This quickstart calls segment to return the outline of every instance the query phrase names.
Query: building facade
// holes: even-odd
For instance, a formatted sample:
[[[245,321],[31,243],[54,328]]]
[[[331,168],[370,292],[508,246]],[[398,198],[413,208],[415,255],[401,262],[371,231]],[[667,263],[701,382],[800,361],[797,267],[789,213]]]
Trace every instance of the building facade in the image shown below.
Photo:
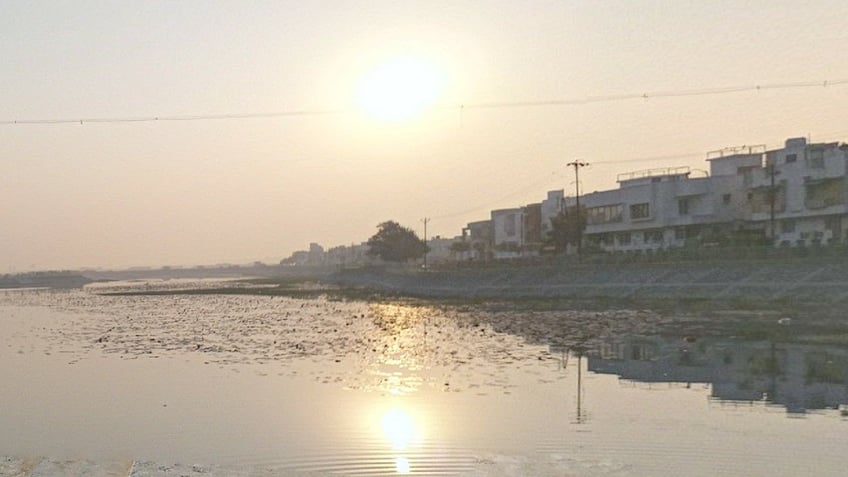
[[[764,145],[729,148],[707,153],[708,172],[682,167],[645,170],[621,174],[617,178],[618,188],[581,195],[581,212],[585,218],[584,243],[607,252],[645,251],[689,246],[702,247],[729,245],[771,244],[775,246],[814,246],[846,242],[848,235],[848,145],[837,143],[810,143],[804,138],[789,138],[781,149],[768,150]],[[542,203],[491,212],[491,246],[497,259],[539,253],[552,231],[551,219],[576,207],[576,198],[565,198],[562,190],[549,191]],[[467,230],[479,229],[480,222],[469,224]]]

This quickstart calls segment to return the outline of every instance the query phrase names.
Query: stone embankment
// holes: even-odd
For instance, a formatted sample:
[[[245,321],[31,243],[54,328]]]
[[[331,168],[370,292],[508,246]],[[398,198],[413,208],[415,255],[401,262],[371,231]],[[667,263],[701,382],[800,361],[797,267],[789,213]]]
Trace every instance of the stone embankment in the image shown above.
[[[346,287],[357,287],[386,293],[435,298],[507,299],[536,298],[591,300],[662,300],[670,302],[694,301],[713,303],[790,304],[836,307],[848,303],[848,262],[842,260],[820,261],[783,260],[779,261],[731,261],[589,265],[585,264],[474,268],[443,270],[415,270],[395,268],[367,268],[342,270],[329,279],[335,284]]]

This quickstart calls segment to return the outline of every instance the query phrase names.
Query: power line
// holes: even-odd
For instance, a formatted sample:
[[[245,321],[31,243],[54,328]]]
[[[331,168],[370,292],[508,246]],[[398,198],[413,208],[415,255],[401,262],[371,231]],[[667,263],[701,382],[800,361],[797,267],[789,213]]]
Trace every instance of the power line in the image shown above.
[[[559,180],[564,177],[554,170],[551,175],[539,180],[535,180],[520,188],[502,196],[495,200],[469,208],[436,216],[431,218],[437,220],[448,219],[484,210],[488,210],[493,206],[513,198],[518,197],[532,190],[538,190],[539,186],[553,181],[552,176]],[[705,158],[705,153],[686,153],[656,156],[646,156],[619,160],[593,161],[591,165],[621,164],[626,163],[639,163],[672,160],[700,158]],[[583,167],[589,163],[581,163],[576,167]],[[568,166],[575,167],[573,162],[568,164]]]
[[[537,190],[539,186],[552,181],[552,176],[561,179],[555,171],[549,176],[547,176],[543,179],[535,181],[521,188],[487,203],[459,211],[444,214],[431,218],[431,220],[435,220],[452,218],[484,210],[489,210],[494,205],[524,194],[532,190]]]
[[[648,92],[598,96],[589,96],[582,98],[560,99],[550,99],[531,101],[512,101],[464,104],[452,108],[469,109],[504,108],[558,106],[581,105],[595,103],[612,102],[641,99],[694,96],[719,95],[752,91],[794,89],[801,88],[832,87],[848,84],[848,79],[818,81],[756,84],[735,86]]]
[[[503,101],[468,103],[436,107],[441,110],[496,109],[536,107],[576,106],[598,103],[694,96],[721,95],[764,90],[781,90],[805,88],[830,88],[848,84],[848,79],[799,82],[767,83],[747,85],[634,93],[588,96],[581,98],[549,99],[529,101]],[[106,123],[170,122],[191,121],[228,120],[337,115],[351,113],[353,109],[335,108],[337,109],[307,109],[260,113],[237,113],[119,117],[58,118],[5,120],[0,121],[0,125],[44,125]]]
[[[704,157],[703,153],[693,153],[685,153],[669,155],[656,156],[633,158],[628,159],[612,160],[593,161],[593,165],[604,164],[612,164],[633,163],[648,162],[672,160],[689,159],[699,157]]]
[[[347,112],[346,110],[338,109],[331,110],[296,110],[262,113],[231,113],[225,114],[158,116],[136,117],[95,117],[75,119],[36,119],[0,121],[0,125],[40,125],[59,124],[112,123],[157,122],[157,121],[168,122],[214,120],[253,119],[284,117],[335,115]]]

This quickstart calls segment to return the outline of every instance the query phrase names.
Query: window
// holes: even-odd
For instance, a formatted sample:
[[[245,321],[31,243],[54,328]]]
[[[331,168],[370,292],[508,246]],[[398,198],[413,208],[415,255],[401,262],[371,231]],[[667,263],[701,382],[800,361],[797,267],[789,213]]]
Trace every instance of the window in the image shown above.
[[[593,207],[587,209],[587,224],[598,224],[618,222],[622,222],[623,210],[623,204],[616,204],[614,205],[609,205],[605,206]]]
[[[619,245],[630,245],[631,243],[631,234],[628,232],[623,232],[625,233],[621,233],[617,234],[617,240]]]
[[[689,213],[689,200],[687,199],[679,199],[678,202],[678,214],[682,216],[684,215],[688,215]]]
[[[807,180],[805,186],[805,206],[809,209],[819,209],[835,205],[840,205],[846,203],[846,196],[844,186],[844,180],[841,178],[837,179],[831,179],[815,181]]]
[[[785,158],[785,162],[788,163],[796,162],[797,158],[797,154],[787,154]]]
[[[663,242],[663,234],[662,230],[651,230],[643,232],[643,242],[647,244],[657,244]]]
[[[724,194],[722,197],[722,201],[724,205],[729,205],[731,201],[731,194]]]
[[[650,210],[649,203],[643,203],[639,204],[634,204],[630,205],[630,216],[631,220],[641,219],[645,219],[650,218]]]

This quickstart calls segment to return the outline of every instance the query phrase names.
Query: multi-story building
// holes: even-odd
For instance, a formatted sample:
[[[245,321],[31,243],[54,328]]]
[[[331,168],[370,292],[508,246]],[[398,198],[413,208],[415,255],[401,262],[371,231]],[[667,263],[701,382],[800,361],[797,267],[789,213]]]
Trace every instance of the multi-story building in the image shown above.
[[[541,203],[525,205],[522,209],[522,252],[535,253],[539,251],[545,238],[542,234],[541,226],[542,222]]]
[[[325,262],[327,265],[340,266],[349,266],[360,265],[370,263],[373,259],[367,255],[369,248],[365,242],[360,244],[352,244],[349,246],[338,246],[328,249],[325,253]]]
[[[826,244],[843,241],[848,233],[848,146],[837,143],[809,144],[803,137],[786,140],[785,148],[767,151],[765,146],[730,148],[708,153],[709,175],[694,178],[689,168],[654,169],[619,175],[619,189],[590,193],[580,198],[586,219],[585,240],[609,251],[649,250],[694,244],[705,246],[727,243],[771,243],[784,246]],[[574,198],[567,200],[567,205],[574,206]]]
[[[427,257],[429,264],[435,264],[457,260],[466,255],[458,253],[452,248],[454,244],[462,241],[462,237],[444,238],[437,235],[428,239],[427,242],[428,250]]]
[[[841,242],[845,240],[848,223],[848,170],[848,145],[836,143],[824,143],[808,144],[806,138],[793,138],[786,141],[784,148],[766,151],[764,167],[751,171],[748,214],[747,219],[757,224],[771,236],[777,246],[817,245]]]
[[[587,242],[595,244],[607,251],[625,251],[679,247],[694,240],[707,241],[716,240],[732,231],[734,224],[732,195],[737,186],[736,175],[725,175],[721,167],[714,167],[713,171],[720,174],[703,177],[691,177],[692,171],[687,167],[653,169],[618,175],[619,189],[587,194],[581,198],[581,206],[585,215],[586,225],[584,236]],[[747,159],[745,155],[713,162],[724,166],[729,159],[743,165]]]
[[[540,209],[540,234],[543,242],[548,237],[552,230],[551,221],[560,214],[564,212],[565,203],[564,198],[564,190],[560,190],[548,191],[546,199],[541,202]]]
[[[619,188],[582,195],[580,201],[586,223],[583,236],[585,241],[607,251],[641,251],[688,246],[710,246],[728,244],[772,243],[776,246],[816,245],[843,242],[848,236],[848,145],[837,143],[808,144],[806,138],[789,138],[782,149],[769,150],[764,146],[746,146],[719,150],[708,153],[709,172],[682,167],[646,170],[620,174],[617,179]],[[487,224],[491,248],[502,258],[536,253],[552,231],[551,218],[575,208],[576,198],[564,198],[562,190],[549,191],[543,202],[522,207],[491,211],[491,221],[469,223],[468,230],[480,230],[482,224]]]
[[[493,243],[496,258],[509,258],[519,256],[521,250],[525,242],[524,237],[524,213],[523,208],[502,209],[491,211],[491,221],[493,229]]]
[[[469,257],[478,260],[488,259],[493,250],[494,242],[494,232],[492,220],[484,220],[475,222],[469,223],[465,229],[468,232],[467,237],[470,243]]]

